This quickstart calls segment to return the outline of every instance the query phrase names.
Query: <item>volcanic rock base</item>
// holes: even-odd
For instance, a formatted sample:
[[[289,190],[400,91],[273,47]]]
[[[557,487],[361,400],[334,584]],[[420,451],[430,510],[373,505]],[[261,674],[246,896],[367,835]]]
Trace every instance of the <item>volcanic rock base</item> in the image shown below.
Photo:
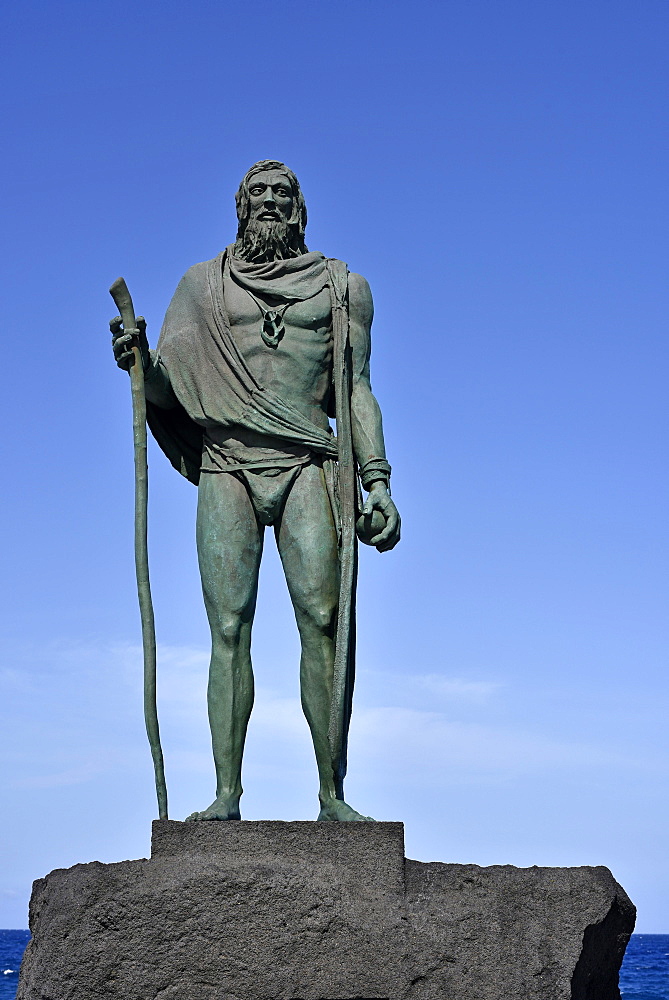
[[[107,865],[92,863],[54,872],[34,884],[29,922],[33,936],[22,965],[17,1000],[590,1000],[619,1000],[618,972],[634,921],[634,906],[606,868],[514,868],[405,861],[402,823],[221,822],[184,823],[160,820],[153,824],[152,858]]]

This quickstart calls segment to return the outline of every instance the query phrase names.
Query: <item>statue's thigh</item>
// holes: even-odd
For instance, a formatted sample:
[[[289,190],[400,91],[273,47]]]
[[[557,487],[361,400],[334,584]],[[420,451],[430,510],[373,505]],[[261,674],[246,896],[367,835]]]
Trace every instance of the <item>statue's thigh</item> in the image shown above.
[[[244,613],[254,604],[263,539],[246,487],[233,474],[202,474],[198,490],[197,533],[198,557],[205,599],[215,604],[218,609],[236,613]]]
[[[336,607],[339,589],[339,559],[337,538],[328,494],[322,469],[315,465],[308,465],[300,473],[287,498],[277,532],[277,542],[289,589],[294,603],[310,611],[315,604],[325,607]]]

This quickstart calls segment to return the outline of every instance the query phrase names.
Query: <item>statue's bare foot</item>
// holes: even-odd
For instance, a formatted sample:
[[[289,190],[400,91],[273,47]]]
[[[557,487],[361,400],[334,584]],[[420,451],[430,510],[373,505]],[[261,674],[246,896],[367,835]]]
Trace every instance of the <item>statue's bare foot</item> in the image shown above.
[[[219,796],[215,800],[208,808],[200,812],[195,812],[191,814],[186,818],[186,822],[193,821],[198,821],[219,820],[223,821],[232,820],[240,820],[239,799],[226,796]]]
[[[338,799],[332,799],[322,803],[321,809],[318,817],[318,821],[343,821],[366,822],[376,822],[372,817],[363,815],[356,811],[342,800]]]

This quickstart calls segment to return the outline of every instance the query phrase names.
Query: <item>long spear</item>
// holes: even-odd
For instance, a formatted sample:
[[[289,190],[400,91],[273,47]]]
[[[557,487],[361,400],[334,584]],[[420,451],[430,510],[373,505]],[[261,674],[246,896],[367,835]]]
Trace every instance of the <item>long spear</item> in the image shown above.
[[[157,799],[160,819],[168,819],[167,793],[156,703],[156,644],[154,614],[150,588],[147,537],[148,479],[146,413],[143,363],[137,337],[133,337],[131,348],[133,356],[129,367],[132,395],[135,484],[134,544],[137,587],[142,631],[144,671],[144,711],[146,730],[153,759]],[[137,328],[133,303],[125,281],[121,276],[111,285],[110,293],[122,318],[124,330],[128,332]]]

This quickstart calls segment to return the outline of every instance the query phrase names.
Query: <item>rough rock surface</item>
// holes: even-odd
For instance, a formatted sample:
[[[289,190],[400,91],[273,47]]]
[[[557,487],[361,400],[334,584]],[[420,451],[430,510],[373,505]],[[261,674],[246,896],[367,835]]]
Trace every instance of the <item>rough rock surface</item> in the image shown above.
[[[402,824],[275,822],[180,823],[154,822],[151,860],[81,865],[54,872],[34,884],[30,920],[33,937],[22,966],[17,1000],[540,1000],[619,1000],[618,971],[634,919],[634,907],[606,868],[524,869],[404,861]]]
[[[413,944],[410,948],[412,968],[406,996],[412,1000],[572,1000],[619,1000],[618,973],[635,919],[635,907],[605,867],[553,868],[529,868],[423,863],[406,860],[406,900]]]

